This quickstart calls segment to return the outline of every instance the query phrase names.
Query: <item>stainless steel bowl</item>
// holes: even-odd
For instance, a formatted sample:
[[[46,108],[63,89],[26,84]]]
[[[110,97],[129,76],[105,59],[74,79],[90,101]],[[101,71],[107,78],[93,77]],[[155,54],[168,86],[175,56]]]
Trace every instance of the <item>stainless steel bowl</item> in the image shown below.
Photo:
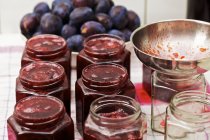
[[[131,41],[134,47],[135,52],[140,61],[147,66],[155,70],[163,73],[172,74],[188,75],[197,74],[203,73],[210,69],[210,23],[195,20],[182,19],[178,20],[171,20],[154,23],[139,28],[134,31],[131,36]]]

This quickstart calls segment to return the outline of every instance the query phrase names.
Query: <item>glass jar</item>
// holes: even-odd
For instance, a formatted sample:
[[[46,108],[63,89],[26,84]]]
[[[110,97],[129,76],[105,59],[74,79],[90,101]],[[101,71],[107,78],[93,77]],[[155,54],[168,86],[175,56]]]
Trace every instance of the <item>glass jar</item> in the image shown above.
[[[167,109],[166,125],[165,134],[165,140],[209,140],[210,136],[210,94],[208,93],[203,92],[199,91],[185,91],[175,95],[172,99]]]
[[[151,118],[151,126],[153,130],[157,132],[164,133],[165,125],[165,114],[166,108],[169,104],[173,96],[179,92],[189,90],[195,90],[206,91],[206,84],[205,79],[203,74],[193,75],[189,76],[169,75],[161,73],[154,71],[152,77],[152,99]]]
[[[148,67],[144,65],[142,66],[143,74],[142,79],[143,77],[142,81],[143,83],[142,84],[144,89],[148,94],[149,95],[151,96],[151,88],[152,82],[151,84],[152,79],[151,81],[152,75],[152,74],[154,70],[153,70]]]
[[[70,113],[70,96],[69,87],[66,75],[63,67],[57,63],[49,62],[37,61],[39,62],[34,62],[27,65],[20,70],[20,73],[16,80],[16,101],[18,101],[26,97],[34,95],[36,96],[39,95],[48,95],[56,97],[63,101],[67,111],[69,115]]]
[[[48,61],[55,62],[63,66],[67,75],[68,82],[70,83],[71,69],[71,54],[69,50],[67,49],[67,45],[66,40],[61,37],[56,35],[44,34],[42,35],[38,35],[31,38],[26,42],[26,46],[23,53],[21,63],[21,67],[22,67],[32,62],[37,61]]]
[[[76,109],[77,117],[77,123],[82,126],[88,115],[91,103],[96,99],[102,96],[107,95],[125,95],[130,97],[135,98],[135,88],[132,82],[129,80],[127,70],[123,66],[116,64],[93,64],[84,68],[82,72],[82,77],[80,78],[76,81],[75,89],[76,99],[76,105],[77,111]]]
[[[14,110],[13,115],[9,117],[7,121],[8,135],[8,139],[11,140],[62,140],[66,139],[70,140],[74,140],[74,127],[72,119],[65,113],[65,109],[63,103],[58,99],[54,97],[48,96],[30,96],[19,101],[15,106]]]
[[[90,107],[90,112],[87,119],[85,123],[84,135],[84,139],[87,140],[108,140],[112,139],[127,140],[143,140],[145,136],[144,135],[147,129],[146,117],[144,113],[141,112],[140,105],[133,99],[129,97],[120,95],[117,95],[113,96],[106,96],[99,98],[93,102],[92,103]]]
[[[116,36],[107,34],[96,34],[98,35],[93,35],[85,39],[83,45],[84,43],[84,49],[80,51],[77,57],[77,78],[80,78],[82,74],[82,70],[88,65],[93,64],[106,63],[104,62],[110,63],[114,63],[119,64],[123,66],[127,69],[128,73],[129,76],[130,74],[130,52],[126,49],[125,48],[125,42],[120,38]]]

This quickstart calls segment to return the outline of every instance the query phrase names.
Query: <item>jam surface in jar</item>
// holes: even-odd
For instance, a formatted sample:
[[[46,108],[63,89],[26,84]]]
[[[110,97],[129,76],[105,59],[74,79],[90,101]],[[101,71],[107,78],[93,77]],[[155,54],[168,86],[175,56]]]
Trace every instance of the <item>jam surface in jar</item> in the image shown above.
[[[34,62],[24,67],[20,70],[20,74],[18,78],[16,80],[16,101],[18,101],[23,98],[34,95],[34,96],[41,95],[48,95],[56,97],[63,101],[65,105],[67,112],[70,113],[70,96],[69,92],[68,83],[65,73],[64,68],[60,65],[56,63],[50,62]]]
[[[113,63],[119,64],[125,67],[128,71],[128,75],[130,75],[130,53],[129,51],[125,49],[125,42],[120,38],[113,35],[103,34],[97,34],[99,35],[94,35],[87,38],[85,40],[83,44],[84,44],[84,49],[80,51],[79,55],[77,57],[77,78],[80,78],[82,74],[82,70],[88,65],[93,64],[106,63],[104,62]]]
[[[123,66],[116,64],[93,64],[84,68],[82,73],[82,77],[76,81],[75,89],[76,99],[76,108],[81,108],[76,110],[77,116],[77,123],[82,126],[83,126],[85,119],[87,118],[90,107],[90,105],[92,101],[102,96],[109,95],[124,95],[128,96],[132,98],[135,98],[135,88],[132,82],[129,80],[127,70]]]
[[[65,109],[63,103],[58,99],[54,97],[48,96],[32,96],[23,99],[18,102],[15,106],[14,112],[12,116],[9,117],[7,121],[8,129],[8,136],[12,136],[14,137],[9,137],[9,140],[14,140],[10,138],[14,138],[17,140],[29,140],[33,139],[40,140],[44,139],[51,140],[69,139],[72,140],[74,139],[74,127],[72,119],[65,113]]]
[[[84,139],[87,140],[108,140],[112,139],[133,140],[143,140],[143,135],[145,134],[146,130],[146,119],[144,114],[140,111],[139,104],[136,102],[131,98],[125,96],[119,95],[115,96],[106,96],[99,98],[96,100],[92,102],[89,115],[85,123],[84,134]]]
[[[38,35],[33,37],[28,40],[27,40],[25,49],[22,56],[21,63],[21,67],[22,67],[32,62],[37,61],[49,61],[58,63],[63,66],[67,75],[67,79],[68,79],[70,83],[70,76],[71,66],[70,68],[71,62],[71,56],[70,52],[67,48],[66,40],[61,37],[56,35],[44,34],[42,35]]]

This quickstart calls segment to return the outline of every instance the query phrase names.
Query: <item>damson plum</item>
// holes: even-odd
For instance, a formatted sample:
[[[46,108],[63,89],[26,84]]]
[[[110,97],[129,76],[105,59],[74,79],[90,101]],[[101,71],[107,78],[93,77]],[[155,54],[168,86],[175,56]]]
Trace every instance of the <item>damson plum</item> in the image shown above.
[[[118,29],[122,29],[126,26],[128,21],[127,18],[127,9],[125,7],[121,6],[113,6],[110,11],[109,14],[112,20],[114,27]]]
[[[55,34],[59,35],[61,31],[63,25],[62,22],[61,18],[57,16],[50,13],[47,13],[43,15],[40,22],[40,26],[43,33],[50,34]]]
[[[62,19],[64,23],[67,23],[69,20],[69,15],[70,13],[73,9],[73,5],[72,4],[68,4],[64,2],[62,2],[56,5],[55,6],[53,10],[52,9],[52,13],[58,16]]]
[[[133,11],[128,11],[127,16],[128,14],[128,23],[127,27],[132,31],[133,31],[140,26],[140,19],[138,15]]]
[[[105,29],[102,24],[101,24],[98,22],[93,21],[89,21],[85,23],[81,26],[81,34],[86,37],[87,37],[94,34],[105,33],[106,30]]]
[[[47,3],[45,2],[41,2],[39,3],[35,6],[33,11],[35,11],[33,12],[39,14],[40,17],[46,13],[50,12],[50,9]]]
[[[73,0],[73,3],[74,7],[93,7],[94,5],[94,0]]]
[[[73,3],[73,0],[54,0],[52,3],[52,11],[54,9],[55,5],[60,4],[58,3],[63,3],[64,2],[70,5],[74,4]]]
[[[110,16],[104,13],[98,13],[100,14],[96,14],[96,17],[97,21],[103,25],[107,31],[111,29],[113,24],[111,18],[109,17]]]
[[[65,25],[64,25],[61,31],[61,36],[65,38],[66,39],[71,36],[76,34],[77,32],[77,31],[76,27],[71,26],[67,24]]]
[[[108,0],[110,1],[110,5],[111,7],[115,5],[113,0]]]
[[[133,32],[128,29],[123,29],[122,31],[124,34],[126,40],[124,41],[129,41],[130,39],[130,37],[132,33]]]
[[[123,32],[120,31],[116,29],[113,29],[109,31],[108,34],[110,34],[118,36],[124,40],[125,41],[126,41],[126,37]]]
[[[39,25],[39,22],[37,17],[35,13],[30,13],[26,14],[21,20],[20,25],[21,32],[26,38],[30,38],[34,33]]]
[[[68,38],[67,40],[67,44],[68,48],[69,48],[73,51],[79,51],[83,49],[83,45],[84,37],[83,36],[78,34],[79,35],[74,35]]]
[[[84,23],[84,22],[89,21],[94,19],[94,14],[91,8],[87,7],[80,7],[76,8],[71,12],[70,17],[70,24],[72,25],[79,26]]]
[[[95,13],[108,13],[111,8],[111,5],[109,0],[99,0],[95,8]]]

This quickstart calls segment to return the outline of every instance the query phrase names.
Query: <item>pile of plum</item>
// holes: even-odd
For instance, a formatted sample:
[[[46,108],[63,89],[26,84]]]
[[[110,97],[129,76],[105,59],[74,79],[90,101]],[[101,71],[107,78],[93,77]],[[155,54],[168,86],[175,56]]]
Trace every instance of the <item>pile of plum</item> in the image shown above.
[[[104,33],[113,34],[119,36],[126,41],[128,41],[133,30],[140,26],[140,19],[134,11],[128,10],[123,6],[114,5],[114,2],[111,0],[54,0],[52,4],[51,9],[47,3],[43,2],[38,3],[34,8],[33,12],[27,14],[21,19],[20,26],[22,34],[27,38],[37,35],[42,34],[54,34],[59,35],[63,37],[67,40],[68,47],[72,49],[72,51],[80,51],[83,47],[82,43],[85,37],[95,34]]]

